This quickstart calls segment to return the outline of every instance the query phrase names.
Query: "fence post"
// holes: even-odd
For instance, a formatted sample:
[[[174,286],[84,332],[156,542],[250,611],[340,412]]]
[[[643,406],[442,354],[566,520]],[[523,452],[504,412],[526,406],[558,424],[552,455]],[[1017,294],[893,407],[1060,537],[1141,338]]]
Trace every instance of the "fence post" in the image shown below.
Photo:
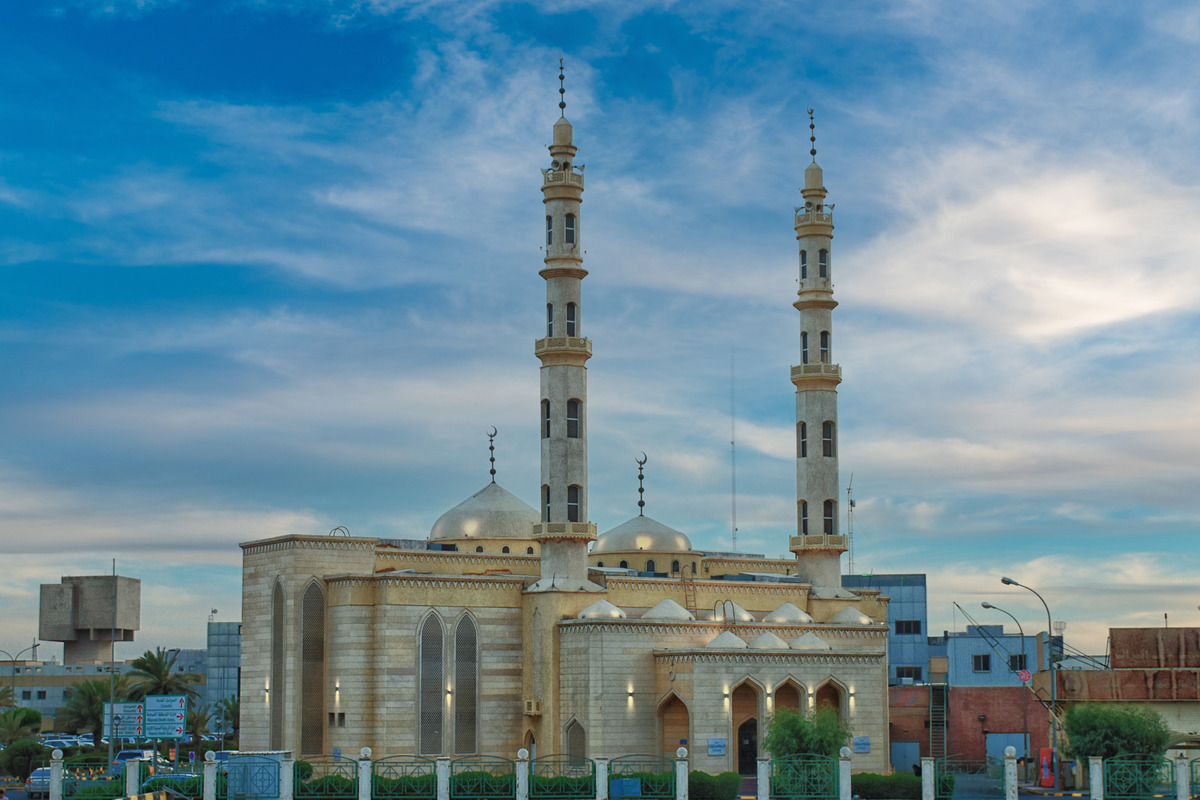
[[[125,796],[129,797],[140,793],[140,785],[139,781],[141,772],[140,769],[141,759],[131,759],[124,762],[124,782]]]
[[[1018,787],[1016,749],[1011,745],[1004,748],[1003,771],[1003,783],[1005,796],[1006,800],[1018,800]]]
[[[295,761],[290,752],[287,756],[280,761],[280,777],[279,781],[280,793],[280,800],[293,800],[294,794]]]
[[[1104,772],[1103,761],[1102,757],[1092,756],[1089,759],[1089,772],[1090,796],[1091,800],[1104,800]]]
[[[609,771],[609,758],[595,758],[596,780],[596,800],[608,800],[609,794],[609,783],[608,779]]]
[[[1189,762],[1184,756],[1178,756],[1175,760],[1176,792],[1176,796],[1177,800],[1189,800],[1190,794],[1190,787]]]
[[[756,778],[757,782],[756,793],[756,800],[769,800],[770,786],[770,759],[766,757],[761,757],[757,759],[756,770]]]
[[[50,800],[63,800],[63,754],[61,749],[54,749],[51,756],[50,773],[49,794]]]
[[[450,759],[447,757],[438,757],[436,761],[437,795],[437,800],[449,800],[450,796]]]
[[[216,800],[217,768],[218,766],[215,760],[215,752],[209,751],[205,754],[203,768],[203,800]]]
[[[515,800],[528,800],[530,787],[530,771],[529,750],[522,748],[517,751],[516,774],[516,789]]]
[[[688,752],[687,748],[681,746],[676,750],[675,775],[676,789],[675,796],[676,800],[688,800],[689,796],[688,789],[688,762],[687,760]]]
[[[935,800],[935,760],[932,758],[920,758],[922,774],[921,780],[922,786],[922,800]]]
[[[849,747],[844,746],[839,750],[838,770],[839,792],[839,800],[851,800],[851,751]]]
[[[370,747],[365,746],[360,749],[360,757],[358,763],[358,800],[371,800],[372,794],[372,751]]]

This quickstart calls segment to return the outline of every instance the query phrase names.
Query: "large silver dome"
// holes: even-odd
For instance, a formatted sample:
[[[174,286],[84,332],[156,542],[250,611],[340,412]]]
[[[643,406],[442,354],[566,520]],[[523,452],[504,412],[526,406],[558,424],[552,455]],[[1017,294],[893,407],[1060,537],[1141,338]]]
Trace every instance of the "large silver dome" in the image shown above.
[[[651,552],[687,552],[692,550],[690,542],[686,535],[647,516],[637,516],[599,536],[591,553],[621,553],[642,551]]]
[[[540,521],[540,515],[536,510],[496,483],[490,483],[474,495],[443,514],[435,523],[429,536],[430,540],[481,539],[530,539],[532,535],[532,526]]]

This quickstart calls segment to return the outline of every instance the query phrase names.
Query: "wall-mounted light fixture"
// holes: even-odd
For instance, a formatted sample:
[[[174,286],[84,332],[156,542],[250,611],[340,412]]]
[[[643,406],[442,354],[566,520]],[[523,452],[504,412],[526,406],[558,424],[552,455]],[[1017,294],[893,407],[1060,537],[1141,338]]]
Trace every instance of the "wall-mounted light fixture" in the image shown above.
[[[629,689],[628,692],[628,697],[633,699],[634,693],[633,689]]]

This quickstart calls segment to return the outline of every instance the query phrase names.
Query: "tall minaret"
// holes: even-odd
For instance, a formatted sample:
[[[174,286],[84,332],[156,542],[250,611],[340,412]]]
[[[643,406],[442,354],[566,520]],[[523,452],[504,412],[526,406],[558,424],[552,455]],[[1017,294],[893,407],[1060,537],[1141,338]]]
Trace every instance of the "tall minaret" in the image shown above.
[[[587,426],[587,361],[591,356],[591,342],[582,335],[581,283],[587,272],[583,267],[580,208],[584,186],[583,168],[576,166],[571,124],[565,117],[565,92],[560,60],[560,118],[553,127],[550,168],[542,170],[545,213],[545,263],[540,275],[546,280],[545,337],[535,343],[535,353],[541,361],[541,403],[539,420],[541,435],[541,476],[540,505],[543,521],[534,527],[534,538],[541,543],[541,576],[537,589],[598,590],[587,579],[587,544],[596,538],[596,526],[588,521]]]
[[[840,588],[840,556],[846,549],[846,537],[838,533],[838,508],[839,486],[837,420],[837,386],[841,381],[841,368],[833,362],[831,313],[838,303],[833,299],[832,268],[832,208],[823,204],[826,197],[822,170],[816,162],[814,111],[809,108],[812,163],[805,169],[804,206],[795,208],[795,229],[799,247],[799,290],[795,307],[801,314],[801,363],[791,369],[791,379],[796,388],[797,446],[797,536],[791,538],[789,548],[797,557],[797,574],[815,587]]]

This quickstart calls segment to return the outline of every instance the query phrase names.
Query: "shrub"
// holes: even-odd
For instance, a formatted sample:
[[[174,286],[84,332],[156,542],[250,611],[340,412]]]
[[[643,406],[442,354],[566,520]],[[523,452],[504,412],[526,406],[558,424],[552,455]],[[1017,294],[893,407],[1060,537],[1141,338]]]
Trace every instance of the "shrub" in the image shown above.
[[[34,739],[23,739],[15,742],[0,752],[0,772],[13,776],[22,781],[26,780],[34,768],[48,759],[49,751]]]
[[[724,772],[714,775],[701,771],[691,771],[688,776],[688,795],[695,800],[733,800],[738,797],[742,779],[737,772]]]
[[[296,797],[317,796],[324,798],[346,798],[350,800],[354,800],[358,797],[356,781],[341,775],[327,775],[298,785],[296,793]]]
[[[405,798],[436,797],[436,774],[429,774],[394,777],[388,777],[381,775],[373,775],[373,783],[372,796],[376,798]]]
[[[837,758],[841,747],[845,745],[849,737],[849,728],[836,712],[828,708],[822,708],[811,714],[805,715],[785,707],[777,710],[771,719],[764,742],[765,747],[775,758],[805,754],[816,754]]]
[[[851,783],[851,792],[864,800],[920,800],[922,795],[921,778],[909,773],[896,773],[889,775],[866,773],[852,774]]]
[[[1170,732],[1160,715],[1149,708],[1124,705],[1083,704],[1073,707],[1067,714],[1064,727],[1069,741],[1064,748],[1067,755],[1080,759],[1097,756],[1107,759],[1120,755],[1162,756],[1170,741]]]

